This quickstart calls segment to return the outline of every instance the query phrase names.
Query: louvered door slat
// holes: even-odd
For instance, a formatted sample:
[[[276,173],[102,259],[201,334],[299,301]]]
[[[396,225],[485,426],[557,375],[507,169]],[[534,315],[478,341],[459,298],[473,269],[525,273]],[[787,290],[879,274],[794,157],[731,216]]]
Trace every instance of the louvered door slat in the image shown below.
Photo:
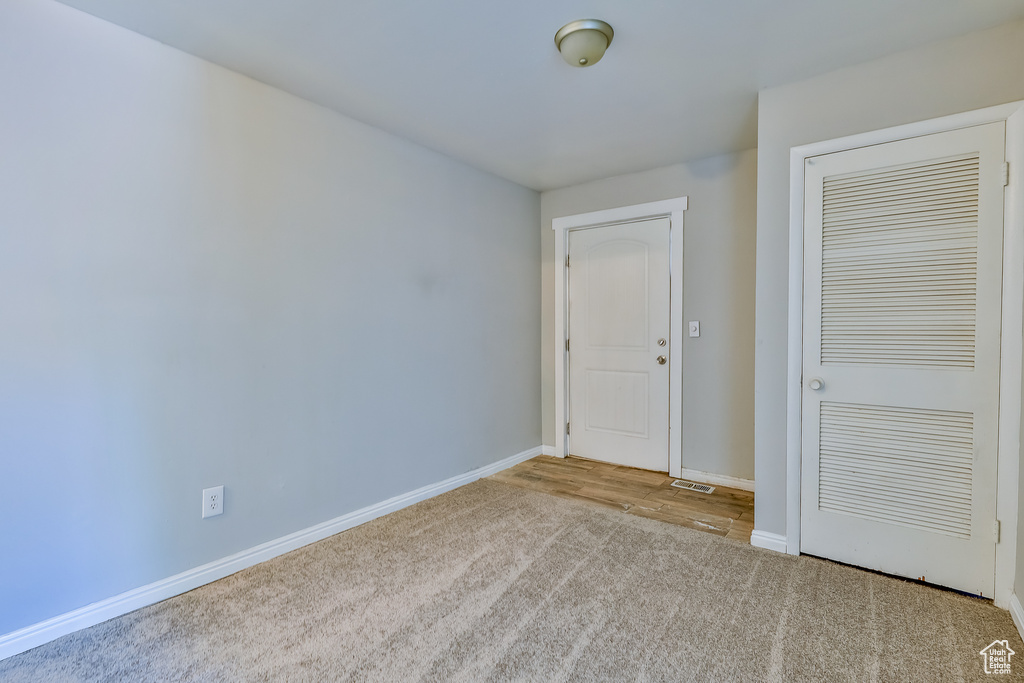
[[[973,457],[973,418],[972,414],[822,402],[820,411],[819,474],[819,508],[965,538],[970,537]],[[936,439],[936,433],[943,433],[946,438]]]
[[[904,220],[908,227],[916,227],[950,223],[970,222],[974,211],[973,205],[968,205],[962,210],[953,210],[944,212],[943,216],[938,217],[921,212],[915,215],[909,215]],[[831,230],[847,227],[851,230],[858,230],[868,232],[878,230],[887,230],[891,220],[886,216],[868,218],[861,216],[852,216],[844,218],[833,216],[825,227]]]
[[[974,364],[977,267],[978,157],[974,155],[898,169],[826,178],[823,184],[822,215],[821,363],[867,363],[971,368]],[[852,316],[860,322],[858,326],[838,324]],[[890,334],[877,334],[881,323]]]
[[[950,484],[956,484],[958,478],[969,474],[969,470],[953,468],[945,472],[920,468],[921,459],[912,459],[896,461],[880,461],[869,454],[861,454],[863,457],[853,457],[853,452],[841,447],[822,449],[821,456],[822,460],[834,461],[836,464],[850,466],[850,471],[835,481],[844,482],[858,482],[880,490],[890,488],[899,494],[901,488],[888,481],[888,475],[895,472],[903,476],[913,477],[918,494],[924,497],[934,497],[940,500],[970,500],[967,490],[958,492]],[[822,478],[829,478],[825,473]]]
[[[947,492],[915,487],[915,497],[911,501],[902,495],[903,491],[899,486],[879,484],[877,476],[859,475],[836,476],[825,473],[821,480],[826,491],[823,497],[826,502],[824,509],[828,509],[828,504],[869,507],[865,512],[880,519],[899,517],[906,526],[919,526],[913,518],[907,519],[908,512],[917,511],[914,516],[927,517],[929,522],[938,518],[950,525],[962,526],[965,519],[969,520],[971,509],[970,491],[958,496],[951,495]],[[963,528],[969,533],[969,522]]]
[[[947,267],[962,266],[972,267],[977,262],[972,252],[965,254],[946,255],[938,253],[929,255],[922,255],[918,258],[904,258],[898,253],[889,253],[885,263],[892,263],[893,259],[901,259],[905,268],[916,268],[949,266]],[[880,259],[878,254],[864,254],[855,256],[849,255],[844,255],[844,259],[838,263],[830,263],[829,277],[839,276],[846,271],[852,271],[861,272],[875,270],[878,266]]]
[[[825,202],[824,209],[830,213],[824,223],[827,232],[832,220],[855,217],[876,218],[893,215],[898,216],[915,214],[927,216],[939,215],[950,210],[962,209],[967,211],[977,203],[977,194],[973,192],[950,193],[939,187],[903,195],[851,197],[843,202]]]
[[[977,164],[973,163],[957,166],[948,163],[943,167],[935,170],[931,173],[914,172],[915,169],[908,169],[907,174],[895,182],[891,181],[877,182],[872,180],[854,179],[844,185],[837,181],[833,183],[834,192],[829,195],[827,202],[850,197],[877,196],[888,196],[912,193],[922,188],[940,187],[959,192],[962,187],[959,181],[964,178],[969,178],[977,173]],[[874,174],[872,179],[878,176]]]
[[[914,163],[877,170],[872,173],[872,180],[866,181],[857,177],[850,179],[839,177],[834,178],[833,182],[836,187],[844,187],[851,186],[862,187],[873,182],[876,186],[884,186],[892,182],[904,181],[908,179],[925,178],[935,174],[945,176],[955,172],[959,169],[973,169],[977,167],[976,154],[967,154],[960,156],[954,156],[938,161],[934,166],[932,162]]]

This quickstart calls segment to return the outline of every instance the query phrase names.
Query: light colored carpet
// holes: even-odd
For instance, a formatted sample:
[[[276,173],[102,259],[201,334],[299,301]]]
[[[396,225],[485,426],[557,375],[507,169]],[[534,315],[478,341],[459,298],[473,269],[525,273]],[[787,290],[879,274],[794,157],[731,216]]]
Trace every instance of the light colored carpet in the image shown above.
[[[177,597],[74,634],[0,663],[0,681],[261,681],[938,681],[985,680],[979,651],[996,639],[1008,639],[1021,660],[1008,680],[1024,679],[1024,648],[1007,613],[983,601],[810,558],[793,558],[699,532],[484,479]]]

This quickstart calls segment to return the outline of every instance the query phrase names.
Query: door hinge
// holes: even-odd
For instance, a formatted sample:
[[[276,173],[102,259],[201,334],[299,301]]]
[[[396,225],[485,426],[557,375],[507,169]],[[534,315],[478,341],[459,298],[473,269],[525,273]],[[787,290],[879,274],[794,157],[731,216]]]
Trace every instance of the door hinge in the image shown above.
[[[567,337],[565,348],[567,352],[569,351],[570,347],[570,342],[568,338]]]
[[[1002,183],[1004,187],[1009,185],[1009,162],[1004,162],[1002,169]]]
[[[994,523],[993,528],[995,540],[995,543],[1000,543],[1001,539],[1001,523],[999,520],[995,520]]]
[[[565,264],[566,269],[570,267],[570,258],[567,254]]]
[[[566,434],[568,435],[570,432],[570,424],[568,421],[566,424]]]

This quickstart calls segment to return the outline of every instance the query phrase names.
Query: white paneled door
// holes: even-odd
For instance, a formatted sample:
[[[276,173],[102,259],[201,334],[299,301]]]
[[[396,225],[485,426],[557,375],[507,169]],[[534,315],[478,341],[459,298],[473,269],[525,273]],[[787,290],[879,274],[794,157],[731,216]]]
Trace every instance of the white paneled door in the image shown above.
[[[669,263],[670,219],[656,219],[578,230],[569,232],[569,453],[577,456],[651,470],[668,471],[669,458],[669,367],[670,296]]]
[[[996,123],[809,158],[805,169],[801,520],[801,551],[990,597],[993,593],[996,534],[996,474],[1003,206],[1004,123]]]

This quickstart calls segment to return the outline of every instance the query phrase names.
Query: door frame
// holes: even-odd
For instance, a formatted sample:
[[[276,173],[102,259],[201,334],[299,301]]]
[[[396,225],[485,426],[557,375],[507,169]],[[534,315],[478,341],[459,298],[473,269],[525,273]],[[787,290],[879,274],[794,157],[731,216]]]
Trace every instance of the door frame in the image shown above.
[[[568,435],[566,429],[568,410],[568,351],[566,347],[568,336],[568,270],[566,263],[570,231],[665,217],[670,219],[670,289],[669,446],[669,476],[679,477],[682,469],[681,447],[682,413],[682,349],[683,327],[682,319],[683,283],[683,214],[687,208],[688,200],[686,196],[677,198],[560,217],[552,219],[552,228],[555,232],[555,268],[556,272],[554,292],[555,332],[555,418],[556,432],[561,430],[561,438],[555,438],[555,457],[565,458],[568,452]]]
[[[789,305],[788,310],[787,415],[786,553],[800,555],[801,442],[802,420],[803,297],[804,171],[806,158],[994,122],[1006,122],[1006,159],[1011,168],[1008,186],[1004,194],[1003,274],[1001,311],[996,516],[1001,524],[1000,539],[996,544],[994,604],[1008,609],[1012,597],[1016,563],[1018,512],[1018,483],[1021,439],[1022,365],[1024,350],[1024,248],[1024,101],[1012,103],[791,148],[790,161]]]

